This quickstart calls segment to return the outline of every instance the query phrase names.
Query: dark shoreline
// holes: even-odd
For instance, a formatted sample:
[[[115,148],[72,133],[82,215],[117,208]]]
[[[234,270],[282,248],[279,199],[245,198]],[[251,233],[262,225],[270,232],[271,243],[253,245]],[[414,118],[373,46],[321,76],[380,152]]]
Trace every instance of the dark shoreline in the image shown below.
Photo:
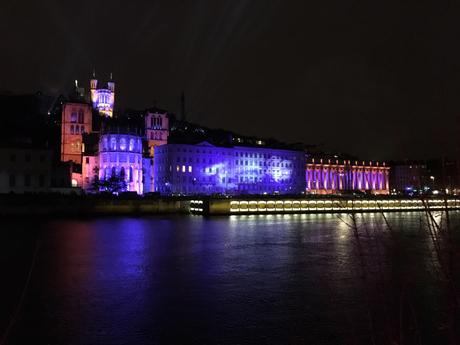
[[[123,195],[117,196],[98,194],[86,194],[82,195],[74,194],[64,194],[6,194],[0,195],[0,216],[11,218],[25,217],[56,218],[88,218],[104,216],[131,216],[135,217],[144,216],[169,215],[184,215],[195,213],[191,207],[190,202],[197,199],[204,200],[205,204],[216,203],[227,203],[233,199],[243,200],[247,199],[268,200],[281,200],[289,197],[280,195],[274,196],[241,196],[230,198],[219,196],[210,197],[162,196],[155,195],[151,196]],[[323,200],[332,199],[336,201],[355,200],[385,200],[412,199],[392,196],[367,196],[363,197],[314,195],[304,196],[289,196],[291,200]],[[368,210],[358,209],[354,212],[363,212]],[[444,199],[443,195],[436,199]],[[326,213],[336,213],[331,210]],[[210,212],[214,215],[219,212]],[[417,211],[408,209],[407,211]]]

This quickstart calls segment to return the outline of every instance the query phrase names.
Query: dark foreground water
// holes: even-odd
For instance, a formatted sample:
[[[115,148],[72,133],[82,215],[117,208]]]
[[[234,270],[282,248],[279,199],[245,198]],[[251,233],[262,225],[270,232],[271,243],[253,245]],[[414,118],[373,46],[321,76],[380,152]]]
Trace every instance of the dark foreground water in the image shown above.
[[[452,340],[457,316],[449,284],[440,278],[432,243],[419,213],[388,214],[392,233],[386,227],[380,214],[358,215],[359,237],[344,223],[352,220],[331,215],[236,216],[206,219],[201,217],[109,218],[82,220],[3,220],[0,233],[0,255],[1,281],[0,344],[300,344],[389,344],[403,340],[403,344],[446,344]],[[460,214],[452,214],[452,227],[460,229]],[[459,254],[458,230],[452,241],[455,255]],[[458,278],[458,260],[453,270]]]

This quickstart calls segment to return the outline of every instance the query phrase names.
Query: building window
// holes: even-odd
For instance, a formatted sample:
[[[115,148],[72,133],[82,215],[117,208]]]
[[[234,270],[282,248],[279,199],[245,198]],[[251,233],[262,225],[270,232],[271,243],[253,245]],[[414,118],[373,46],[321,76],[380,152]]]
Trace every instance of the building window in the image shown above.
[[[78,122],[80,123],[84,123],[84,115],[83,110],[80,110],[78,116]]]
[[[115,151],[117,148],[116,138],[112,137],[110,140],[110,146],[111,150]]]
[[[74,132],[74,127],[72,124],[70,127],[70,134],[72,134],[73,136]]]
[[[126,140],[125,138],[121,138],[120,141],[120,149],[123,151],[127,150],[126,149]]]
[[[79,127],[77,124],[75,127],[75,134],[79,134]]]
[[[11,187],[15,187],[16,183],[16,179],[14,174],[10,174],[9,179],[9,186]]]
[[[89,157],[86,157],[86,164],[89,164]]]
[[[83,134],[85,132],[85,128],[86,127],[82,126],[81,127],[80,133]]]
[[[77,114],[76,112],[72,112],[71,115],[71,121],[72,123],[76,123],[77,121]]]
[[[24,179],[24,183],[26,187],[30,187],[31,182],[31,178],[30,174],[25,174]]]

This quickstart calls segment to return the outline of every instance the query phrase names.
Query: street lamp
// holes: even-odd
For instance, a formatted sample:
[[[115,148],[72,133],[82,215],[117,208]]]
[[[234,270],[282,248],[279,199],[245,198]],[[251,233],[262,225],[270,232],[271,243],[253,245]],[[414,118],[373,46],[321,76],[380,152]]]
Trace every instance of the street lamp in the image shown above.
[[[439,191],[435,191],[435,183],[434,185],[435,177],[433,176],[428,177],[430,178],[432,187],[431,190],[432,188],[432,193],[435,194],[439,193],[437,192]]]

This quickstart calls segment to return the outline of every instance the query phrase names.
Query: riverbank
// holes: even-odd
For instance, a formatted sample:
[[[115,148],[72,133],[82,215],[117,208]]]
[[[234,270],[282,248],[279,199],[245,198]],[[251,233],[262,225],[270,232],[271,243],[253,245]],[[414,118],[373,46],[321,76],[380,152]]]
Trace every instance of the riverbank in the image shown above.
[[[124,195],[119,196],[105,195],[72,195],[50,194],[27,194],[19,195],[9,194],[0,196],[0,216],[14,217],[29,216],[64,217],[99,216],[108,215],[112,216],[139,215],[193,214],[206,215],[263,214],[309,213],[333,213],[417,211],[451,209],[460,209],[460,198],[406,198],[386,196],[362,196],[356,197],[340,196],[242,196],[229,198],[225,197],[176,197]]]
[[[110,215],[129,215],[136,214],[141,215],[164,214],[189,214],[189,200],[181,197],[170,197],[166,198],[160,197],[151,198],[123,197],[118,197],[95,195],[71,195],[49,194],[32,194],[28,195],[0,195],[0,216],[18,217],[23,216],[66,217]]]

